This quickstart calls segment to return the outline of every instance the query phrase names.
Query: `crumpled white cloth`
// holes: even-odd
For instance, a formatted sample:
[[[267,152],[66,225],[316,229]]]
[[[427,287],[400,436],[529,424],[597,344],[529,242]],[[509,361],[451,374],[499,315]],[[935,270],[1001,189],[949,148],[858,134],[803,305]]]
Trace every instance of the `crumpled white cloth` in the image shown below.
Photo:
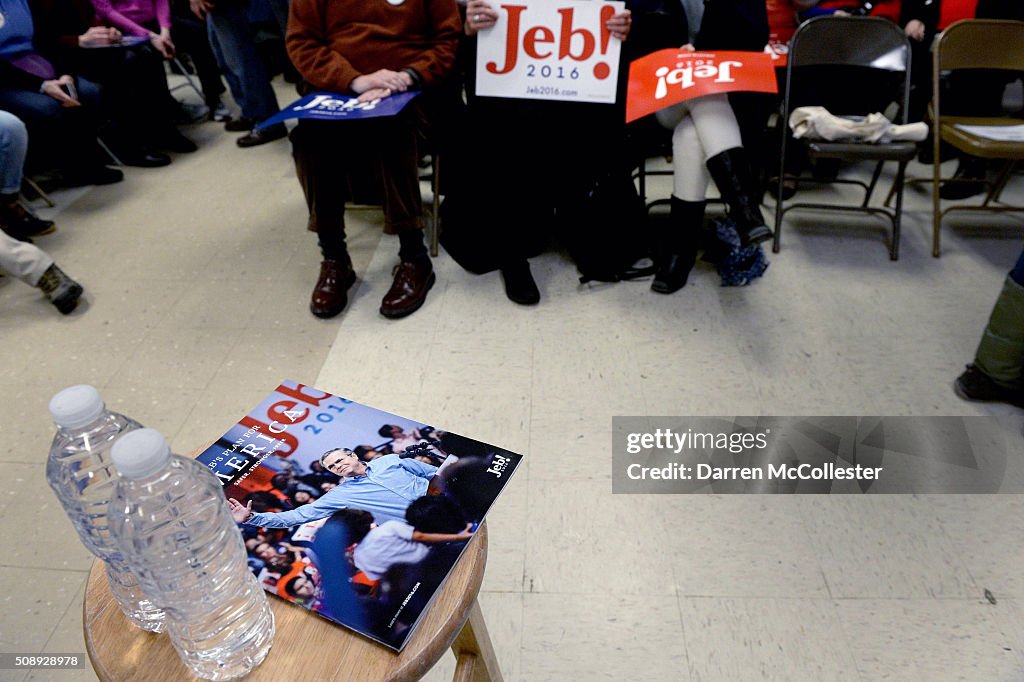
[[[926,123],[920,122],[903,125],[895,125],[880,113],[874,113],[854,119],[833,115],[825,107],[815,106],[798,107],[790,113],[789,123],[794,137],[832,141],[879,142],[900,141],[921,141],[927,137],[928,127]]]

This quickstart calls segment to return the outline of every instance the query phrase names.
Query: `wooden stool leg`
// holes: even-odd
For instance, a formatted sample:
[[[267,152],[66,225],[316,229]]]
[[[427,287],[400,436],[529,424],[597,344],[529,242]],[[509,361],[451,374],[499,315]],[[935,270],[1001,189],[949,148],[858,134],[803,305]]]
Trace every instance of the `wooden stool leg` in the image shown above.
[[[454,682],[502,682],[502,677],[478,601],[474,600],[468,619],[452,645],[452,649],[457,659]]]

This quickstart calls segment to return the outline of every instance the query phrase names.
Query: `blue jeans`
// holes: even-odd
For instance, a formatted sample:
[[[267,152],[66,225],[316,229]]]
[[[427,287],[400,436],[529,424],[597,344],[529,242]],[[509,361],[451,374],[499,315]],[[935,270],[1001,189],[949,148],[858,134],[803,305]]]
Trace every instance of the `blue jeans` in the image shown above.
[[[28,144],[28,135],[26,127],[18,117],[5,111],[0,111],[0,194],[17,194],[20,190],[22,179],[22,170]]]
[[[210,13],[207,20],[210,44],[224,74],[235,100],[241,108],[243,117],[259,121],[266,119],[279,111],[275,93],[270,84],[270,77],[256,50],[248,17],[248,2],[236,7],[218,8]]]
[[[1024,252],[1023,250],[1009,275],[1011,279],[1019,285],[1024,286]]]
[[[37,158],[36,151],[45,151],[49,161],[64,168],[81,168],[95,166],[99,161],[96,139],[100,108],[100,90],[93,82],[77,76],[75,82],[81,107],[64,107],[48,95],[33,91],[0,86],[0,110],[7,111],[21,119],[26,126],[33,141],[33,159]]]

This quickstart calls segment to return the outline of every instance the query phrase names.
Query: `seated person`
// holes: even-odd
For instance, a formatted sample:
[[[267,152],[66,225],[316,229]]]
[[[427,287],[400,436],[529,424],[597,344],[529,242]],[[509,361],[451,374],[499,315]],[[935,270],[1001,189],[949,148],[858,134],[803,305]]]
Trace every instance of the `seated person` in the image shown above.
[[[60,167],[64,186],[116,183],[124,178],[120,170],[107,168],[103,162],[103,153],[95,141],[100,121],[99,90],[91,81],[75,75],[71,65],[60,60],[59,56],[43,52],[35,45],[36,32],[27,0],[11,0],[5,3],[3,28],[0,32],[0,108],[15,115],[25,123],[34,141],[35,150],[44,150],[43,154],[33,153],[34,159],[44,155],[52,166]]]
[[[148,38],[150,45],[165,59],[175,59],[179,47],[191,57],[201,84],[205,103],[212,114],[224,109],[220,97],[225,91],[220,72],[209,43],[205,25],[192,17],[173,13],[170,0],[91,0],[98,20],[121,31],[123,35]]]
[[[656,112],[655,116],[662,125],[673,130],[673,190],[670,207],[672,223],[665,234],[661,235],[657,270],[651,289],[659,293],[672,293],[685,286],[690,271],[695,263],[698,246],[698,233],[703,223],[708,173],[717,186],[744,246],[758,243],[772,238],[772,232],[761,213],[752,167],[742,143],[739,126],[727,95],[721,94],[700,97],[684,101]],[[761,51],[768,42],[767,8],[762,0],[746,0],[742,2],[708,4],[693,43],[682,47],[689,50],[736,50]]]
[[[623,106],[627,59],[620,59],[618,102],[601,103],[480,96],[476,91],[474,64],[478,33],[493,30],[502,4],[491,0],[471,0],[466,9],[467,112],[456,142],[461,142],[446,165],[456,179],[446,197],[446,218],[472,232],[465,259],[474,273],[499,269],[507,298],[518,305],[536,305],[542,296],[530,270],[529,259],[542,251],[553,227],[567,234],[570,250],[577,228],[582,227],[585,234],[578,239],[587,246],[597,243],[598,225],[576,225],[584,221],[574,216],[599,181],[628,178]],[[613,15],[605,24],[614,40],[624,41],[630,30],[632,13],[628,10]],[[620,233],[625,227],[616,223],[613,230]],[[576,259],[582,273],[585,265]]]
[[[196,151],[196,145],[180,133],[174,125],[172,106],[175,102],[169,93],[161,56],[147,45],[122,46],[123,33],[117,28],[96,26],[97,18],[89,0],[31,0],[38,45],[68,63],[73,63],[84,76],[101,85],[105,116],[113,123],[103,136],[123,163],[134,166],[155,167],[169,164],[171,160],[163,151],[186,153]]]
[[[5,111],[0,111],[0,270],[17,278],[29,285],[41,289],[53,305],[63,314],[69,314],[76,308],[83,291],[82,287],[60,269],[49,255],[28,241],[29,237],[52,232],[56,228],[52,222],[39,219],[16,203],[22,182],[22,170],[28,143],[28,133],[23,123],[15,116]]]
[[[419,142],[439,106],[437,94],[452,70],[461,25],[455,0],[406,0],[399,4],[338,3],[327,0],[293,0],[286,43],[290,58],[305,82],[300,88],[304,94],[316,90],[346,93],[366,102],[416,88],[425,91],[394,116],[340,122],[301,120],[291,135],[297,172],[309,210],[308,229],[317,233],[323,260],[319,277],[311,297],[310,311],[317,317],[336,317],[347,305],[347,291],[356,280],[345,242],[345,167],[369,163],[384,184],[385,232],[400,236],[399,261],[391,288],[384,297],[379,311],[387,318],[401,318],[421,308],[436,279],[423,237],[422,206],[418,175]]]

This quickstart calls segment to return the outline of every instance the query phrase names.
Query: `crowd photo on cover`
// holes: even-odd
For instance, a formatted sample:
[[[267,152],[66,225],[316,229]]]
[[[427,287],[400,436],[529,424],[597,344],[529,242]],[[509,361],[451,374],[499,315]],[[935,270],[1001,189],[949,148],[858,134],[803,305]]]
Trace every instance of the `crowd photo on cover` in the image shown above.
[[[493,446],[402,419],[403,424],[373,422],[383,413],[350,403],[327,437],[343,444],[317,454],[309,452],[316,445],[304,443],[287,457],[272,454],[261,459],[255,469],[225,490],[233,516],[244,537],[249,567],[267,591],[393,646],[399,646],[455,563],[507,479],[504,467],[519,456]]]

